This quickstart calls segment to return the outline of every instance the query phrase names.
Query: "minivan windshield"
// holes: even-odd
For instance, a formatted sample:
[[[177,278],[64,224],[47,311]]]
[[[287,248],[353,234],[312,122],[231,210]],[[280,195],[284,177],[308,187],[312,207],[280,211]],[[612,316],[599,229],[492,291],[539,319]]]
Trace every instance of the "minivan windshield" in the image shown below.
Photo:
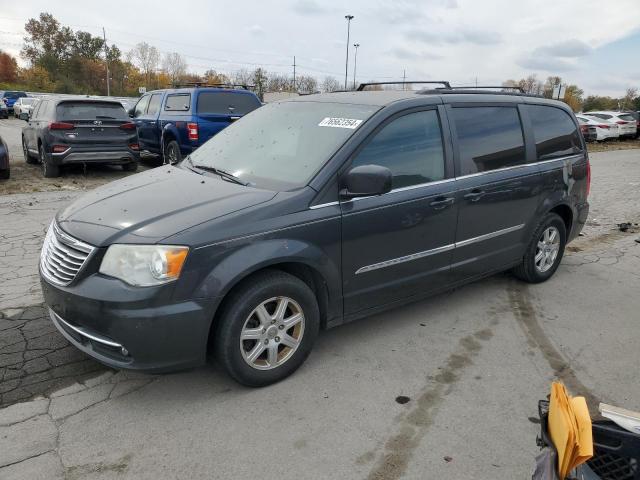
[[[265,105],[253,111],[217,134],[190,155],[190,161],[194,166],[203,165],[225,171],[242,180],[263,188],[275,190],[292,190],[304,186],[345,141],[380,107],[376,106],[305,101],[301,102],[291,101]]]

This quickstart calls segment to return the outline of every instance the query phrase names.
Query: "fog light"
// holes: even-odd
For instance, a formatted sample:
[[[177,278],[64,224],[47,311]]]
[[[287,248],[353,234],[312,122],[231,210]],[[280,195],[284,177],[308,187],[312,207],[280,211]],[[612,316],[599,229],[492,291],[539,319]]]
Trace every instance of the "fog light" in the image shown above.
[[[121,354],[124,356],[128,356],[129,354],[128,350],[124,347],[122,347],[121,350]]]

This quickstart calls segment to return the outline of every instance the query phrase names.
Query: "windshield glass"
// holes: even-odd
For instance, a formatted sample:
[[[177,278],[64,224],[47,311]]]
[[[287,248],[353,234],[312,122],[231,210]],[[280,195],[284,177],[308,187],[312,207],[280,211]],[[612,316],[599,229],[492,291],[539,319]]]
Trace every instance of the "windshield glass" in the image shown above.
[[[127,115],[121,104],[117,103],[78,101],[80,102],[66,102],[60,103],[57,107],[57,118],[61,120],[83,120],[108,119],[127,120]]]
[[[190,155],[193,164],[200,164],[224,170],[245,181],[266,189],[281,190],[290,190],[304,186],[341,145],[380,107],[376,106],[315,102],[284,102],[265,105],[252,112],[220,132]]]

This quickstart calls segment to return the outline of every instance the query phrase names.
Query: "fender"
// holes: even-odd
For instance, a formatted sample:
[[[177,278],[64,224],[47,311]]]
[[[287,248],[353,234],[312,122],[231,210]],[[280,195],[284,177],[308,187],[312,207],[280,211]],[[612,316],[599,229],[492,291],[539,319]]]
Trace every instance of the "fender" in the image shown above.
[[[340,268],[328,254],[317,246],[299,239],[279,238],[244,244],[230,253],[225,255],[204,278],[194,292],[194,298],[218,298],[218,304],[228,292],[243,279],[257,271],[275,265],[285,263],[298,263],[311,268],[321,276],[327,289],[328,299],[327,319],[342,318],[341,285],[341,275]]]
[[[162,157],[164,160],[164,153],[165,139],[168,134],[171,134],[177,141],[180,146],[180,134],[174,122],[170,122],[163,126],[160,138],[160,148]]]

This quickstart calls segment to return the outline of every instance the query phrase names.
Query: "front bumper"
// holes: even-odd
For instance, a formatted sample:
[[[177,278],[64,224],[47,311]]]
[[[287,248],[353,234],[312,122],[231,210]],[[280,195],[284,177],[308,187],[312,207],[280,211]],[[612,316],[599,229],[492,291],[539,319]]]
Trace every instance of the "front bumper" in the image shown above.
[[[110,367],[148,372],[164,372],[194,367],[205,363],[206,359],[209,330],[215,301],[203,299],[172,302],[165,286],[157,288],[136,288],[127,286],[118,280],[95,274],[70,287],[55,286],[40,277],[45,303],[49,308],[52,322],[69,342],[85,353]]]

